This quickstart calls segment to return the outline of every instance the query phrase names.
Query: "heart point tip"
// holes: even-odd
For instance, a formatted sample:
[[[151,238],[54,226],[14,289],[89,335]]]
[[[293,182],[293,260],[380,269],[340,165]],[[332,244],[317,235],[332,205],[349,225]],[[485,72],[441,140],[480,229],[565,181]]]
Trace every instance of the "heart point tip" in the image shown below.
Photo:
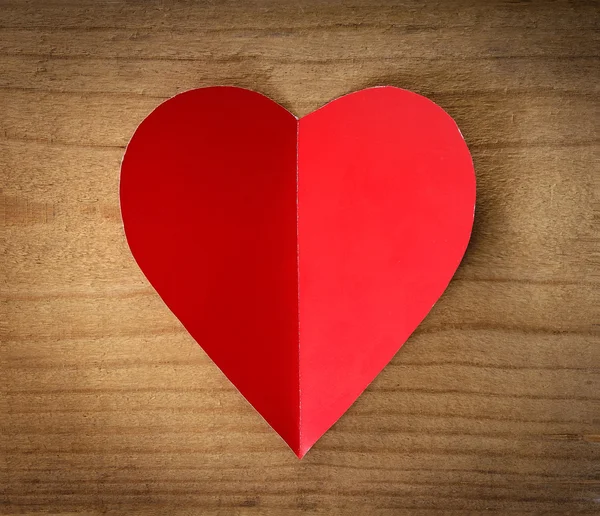
[[[301,460],[305,455],[308,450],[294,450],[294,454],[298,457],[297,458]]]
[[[292,450],[297,457],[297,458],[301,460],[307,453],[310,449],[312,445],[300,445],[296,447],[291,448],[293,449]]]

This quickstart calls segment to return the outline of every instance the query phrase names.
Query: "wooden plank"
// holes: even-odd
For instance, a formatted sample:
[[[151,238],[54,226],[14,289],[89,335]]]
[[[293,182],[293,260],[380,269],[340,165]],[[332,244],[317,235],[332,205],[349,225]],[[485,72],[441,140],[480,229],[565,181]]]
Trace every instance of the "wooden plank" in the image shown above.
[[[600,63],[597,2],[455,0],[426,2],[415,0],[167,2],[0,0],[0,211],[3,225],[0,258],[0,514],[87,514],[326,515],[541,514],[597,514],[600,488],[600,256],[597,106]],[[425,94],[444,107],[457,121],[471,149],[478,179],[478,200],[473,240],[452,284],[413,336],[345,415],[299,462],[184,330],[138,270],[125,243],[118,202],[119,169],[124,148],[137,125],[159,102],[183,90],[216,84],[234,84],[261,91],[301,116],[335,97],[366,86],[389,83]]]

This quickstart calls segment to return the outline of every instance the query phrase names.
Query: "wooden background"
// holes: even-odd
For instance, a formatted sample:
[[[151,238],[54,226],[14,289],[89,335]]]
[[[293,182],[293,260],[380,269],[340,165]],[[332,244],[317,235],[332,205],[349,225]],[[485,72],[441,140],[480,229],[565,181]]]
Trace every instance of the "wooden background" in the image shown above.
[[[600,510],[600,179],[598,158],[599,2],[456,0],[452,1],[133,2],[0,0],[0,159],[3,229],[1,244],[1,414],[0,509],[1,513],[274,515],[301,514],[353,515],[518,513],[592,513]],[[187,334],[144,279],[126,246],[118,205],[119,165],[126,143],[141,120],[161,101],[188,88],[229,83],[260,90],[301,116],[341,94],[372,85],[391,84],[429,95],[456,119],[472,151],[478,178],[478,205],[472,243],[453,283],[417,332],[345,416],[300,461],[232,387]]]

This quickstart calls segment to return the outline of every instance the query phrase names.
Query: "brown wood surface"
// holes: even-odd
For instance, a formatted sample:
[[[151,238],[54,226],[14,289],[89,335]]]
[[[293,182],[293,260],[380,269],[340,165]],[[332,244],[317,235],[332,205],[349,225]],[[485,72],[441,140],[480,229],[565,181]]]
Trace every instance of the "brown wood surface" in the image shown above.
[[[451,1],[131,2],[1,0],[0,5],[0,168],[2,188],[1,284],[0,513],[273,515],[302,514],[352,515],[517,513],[597,513],[600,509],[600,231],[598,146],[599,2],[455,0]],[[149,286],[127,249],[118,207],[119,163],[136,125],[161,101],[188,88],[229,83],[261,91],[301,116],[341,94],[372,85],[392,84],[430,96],[456,119],[472,151],[478,178],[478,205],[472,243],[454,281],[418,331],[348,412],[300,462],[218,371]]]

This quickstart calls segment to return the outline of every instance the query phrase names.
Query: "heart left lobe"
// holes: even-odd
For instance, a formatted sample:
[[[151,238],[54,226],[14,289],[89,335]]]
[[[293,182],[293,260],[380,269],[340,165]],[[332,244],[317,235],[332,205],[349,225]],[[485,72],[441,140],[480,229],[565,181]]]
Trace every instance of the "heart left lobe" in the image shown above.
[[[194,90],[181,94],[160,105],[139,126],[129,144],[123,161],[120,187],[121,209],[128,243],[140,268],[165,302],[220,369],[295,452],[299,454],[299,381],[296,186],[296,150],[297,120],[291,113],[264,96],[241,88],[216,87]]]

